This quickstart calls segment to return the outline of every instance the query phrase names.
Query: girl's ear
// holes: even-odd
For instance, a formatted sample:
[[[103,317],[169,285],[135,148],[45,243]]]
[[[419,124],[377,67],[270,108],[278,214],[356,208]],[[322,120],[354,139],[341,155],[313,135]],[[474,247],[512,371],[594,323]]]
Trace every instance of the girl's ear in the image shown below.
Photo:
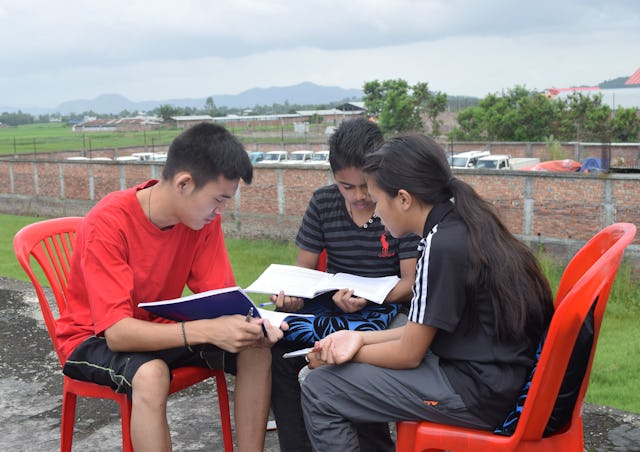
[[[396,197],[398,201],[401,208],[401,209],[406,210],[410,207],[413,201],[411,194],[407,191],[403,189],[399,189],[397,194]]]

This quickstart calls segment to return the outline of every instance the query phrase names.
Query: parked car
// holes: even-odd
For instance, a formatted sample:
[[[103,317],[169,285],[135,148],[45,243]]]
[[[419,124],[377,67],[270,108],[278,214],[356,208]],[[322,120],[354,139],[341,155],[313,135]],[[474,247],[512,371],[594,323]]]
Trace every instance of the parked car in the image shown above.
[[[127,155],[129,156],[120,156],[116,157],[115,161],[124,161],[124,162],[128,161],[139,162],[140,160],[139,158],[132,155]]]
[[[288,153],[282,149],[277,151],[269,151],[265,153],[264,158],[261,163],[278,163],[286,161],[288,158]]]
[[[298,151],[294,151],[290,153],[287,163],[302,163],[307,162],[312,160],[313,152],[309,150],[300,150]]]
[[[89,160],[89,158],[88,157],[80,156],[73,156],[71,157],[67,157],[66,160],[75,161],[80,161]]]
[[[508,155],[490,155],[479,158],[476,164],[476,169],[486,169],[509,170],[522,170],[526,168],[540,163],[540,158],[530,158],[526,157],[518,158],[513,158]]]
[[[138,153],[134,153],[130,155],[134,157],[141,161],[166,161],[167,156],[166,152],[142,152]]]
[[[252,151],[248,153],[248,154],[252,163],[254,164],[263,161],[265,156],[265,152],[257,151]]]
[[[327,150],[320,150],[322,151],[318,151],[314,152],[311,161],[311,163],[324,163],[329,164],[329,151]]]
[[[453,168],[475,168],[478,160],[482,157],[490,155],[490,151],[484,150],[473,150],[454,154],[450,159],[450,166]]]

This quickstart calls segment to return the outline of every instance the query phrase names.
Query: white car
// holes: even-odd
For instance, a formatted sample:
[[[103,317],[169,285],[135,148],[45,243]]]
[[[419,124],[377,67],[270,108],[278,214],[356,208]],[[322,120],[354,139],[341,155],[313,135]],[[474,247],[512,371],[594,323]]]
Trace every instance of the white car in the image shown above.
[[[279,163],[287,161],[288,157],[288,153],[283,150],[279,151],[270,151],[265,153],[264,158],[260,163],[267,163],[265,164],[274,163]]]
[[[327,150],[320,150],[322,151],[318,151],[314,152],[312,158],[310,162],[311,163],[329,164],[329,151]]]
[[[297,151],[292,151],[288,159],[285,163],[301,163],[310,162],[313,156],[313,152],[309,150],[301,150]]]

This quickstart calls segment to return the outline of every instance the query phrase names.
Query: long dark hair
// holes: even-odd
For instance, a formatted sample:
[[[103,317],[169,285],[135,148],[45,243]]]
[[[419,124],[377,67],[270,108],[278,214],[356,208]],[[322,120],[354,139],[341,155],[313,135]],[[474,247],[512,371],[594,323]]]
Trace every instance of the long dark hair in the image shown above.
[[[524,337],[537,340],[551,318],[553,307],[551,290],[536,258],[527,246],[510,233],[500,219],[493,205],[482,199],[470,185],[453,176],[443,149],[433,140],[427,136],[414,134],[394,137],[389,140],[376,152],[368,156],[364,170],[386,194],[394,198],[400,189],[404,189],[426,204],[433,205],[446,202],[453,197],[453,207],[467,227],[470,262],[466,283],[466,291],[470,304],[471,312],[477,312],[478,289],[483,285],[489,291],[495,315],[495,335],[500,342]]]

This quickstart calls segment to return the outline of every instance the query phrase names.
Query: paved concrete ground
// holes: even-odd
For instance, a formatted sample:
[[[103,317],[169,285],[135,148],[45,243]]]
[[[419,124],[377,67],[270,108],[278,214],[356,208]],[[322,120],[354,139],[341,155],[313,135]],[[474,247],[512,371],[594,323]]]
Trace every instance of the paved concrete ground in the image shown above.
[[[61,376],[58,363],[43,325],[34,292],[29,284],[0,277],[0,348],[2,355],[0,362],[0,451],[51,451],[59,448],[59,429],[61,394]],[[222,445],[215,386],[212,382],[204,382],[170,398],[168,413],[175,451],[222,451]],[[640,451],[640,415],[626,413],[605,407],[586,405],[585,410],[585,451]],[[120,423],[116,405],[109,401],[80,399],[78,404],[74,440],[74,450],[111,451],[120,450]],[[274,452],[279,450],[276,431],[267,432],[265,451]],[[233,390],[233,377],[228,379],[231,395]]]

